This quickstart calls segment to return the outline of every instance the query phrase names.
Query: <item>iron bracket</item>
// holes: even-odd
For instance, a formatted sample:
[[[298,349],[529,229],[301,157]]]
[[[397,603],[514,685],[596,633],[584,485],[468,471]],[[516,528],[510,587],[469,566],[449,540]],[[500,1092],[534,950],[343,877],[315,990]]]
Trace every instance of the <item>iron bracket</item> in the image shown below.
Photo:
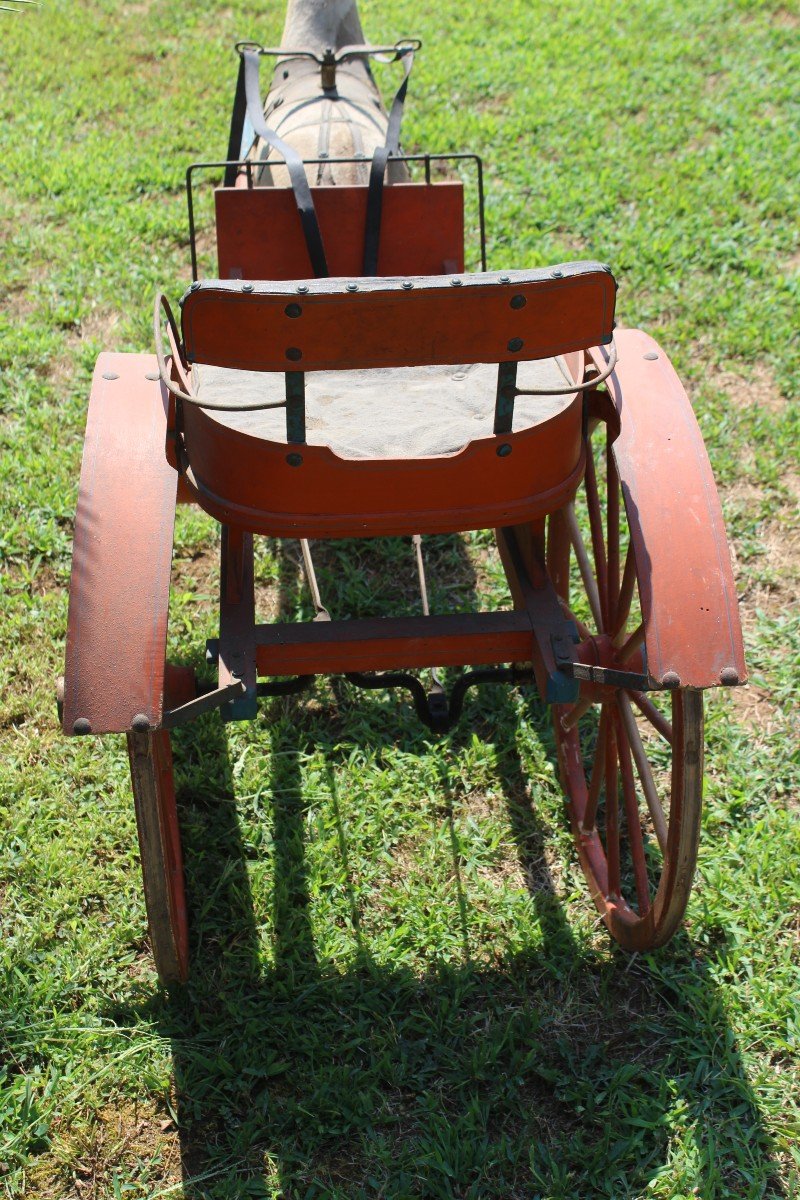
[[[207,712],[221,707],[229,701],[235,700],[243,696],[246,692],[246,686],[242,680],[237,680],[231,683],[203,694],[188,702],[164,713],[162,720],[162,727],[166,729],[172,729],[184,724]]]

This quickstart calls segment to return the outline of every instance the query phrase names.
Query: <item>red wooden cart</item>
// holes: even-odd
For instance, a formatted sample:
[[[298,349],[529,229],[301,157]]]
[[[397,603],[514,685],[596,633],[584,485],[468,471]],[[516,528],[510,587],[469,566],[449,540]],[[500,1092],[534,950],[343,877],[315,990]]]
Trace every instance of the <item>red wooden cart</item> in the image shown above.
[[[575,261],[543,270],[465,273],[462,183],[433,182],[430,155],[417,183],[391,135],[369,153],[304,156],[298,180],[298,152],[253,117],[253,83],[264,48],[244,45],[224,186],[215,193],[219,279],[193,281],[180,302],[179,325],[163,297],[156,304],[156,354],[103,353],[98,361],[91,391],[75,533],[63,702],[66,734],[127,734],[149,923],[156,964],[163,981],[183,980],[188,970],[187,917],[169,730],[215,707],[225,720],[252,718],[260,696],[299,690],[318,673],[341,673],[366,686],[406,685],[422,718],[437,731],[458,719],[466,687],[485,681],[532,682],[553,712],[560,770],[575,841],[593,899],[614,939],[633,951],[664,945],[679,926],[690,892],[699,835],[703,768],[703,689],[745,681],[742,640],[726,536],[713,476],[692,407],[664,351],[643,331],[614,329],[616,282],[605,264]],[[312,588],[323,618],[306,539],[452,533],[493,527],[514,604],[509,611],[264,625],[254,618],[253,536],[302,539]],[[192,670],[165,663],[173,526],[177,501],[194,502],[221,523],[220,635],[209,647],[218,668],[217,689],[201,691]],[[358,88],[375,89],[365,63],[377,49],[354,46],[323,53],[281,51],[266,112],[274,117],[282,86],[362,112]],[[427,692],[414,668],[468,666],[448,698],[438,682]],[[314,178],[334,164],[356,169],[348,183]],[[405,62],[411,43],[402,43],[392,53]],[[396,176],[382,187],[387,162]]]

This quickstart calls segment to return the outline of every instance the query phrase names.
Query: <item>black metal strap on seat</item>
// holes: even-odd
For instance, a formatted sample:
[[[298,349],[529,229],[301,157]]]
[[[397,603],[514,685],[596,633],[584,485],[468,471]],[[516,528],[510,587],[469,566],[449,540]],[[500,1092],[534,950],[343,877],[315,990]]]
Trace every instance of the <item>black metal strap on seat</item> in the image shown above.
[[[376,276],[378,272],[378,260],[385,176],[389,158],[399,152],[399,138],[404,106],[410,74],[413,66],[416,43],[397,46],[397,57],[403,61],[404,67],[403,79],[393,100],[388,119],[386,144],[374,150],[371,164],[368,191],[365,230],[363,272],[364,276]]]
[[[238,119],[239,126],[238,135],[241,139],[245,113],[256,135],[266,142],[282,156],[288,171],[314,275],[318,278],[328,277],[329,273],[319,223],[303,161],[299,153],[267,126],[264,116],[259,80],[260,72],[260,54],[251,49],[242,49],[239,77],[237,83],[237,100],[242,90],[246,106]],[[237,121],[235,106],[231,132],[231,143],[234,138]]]

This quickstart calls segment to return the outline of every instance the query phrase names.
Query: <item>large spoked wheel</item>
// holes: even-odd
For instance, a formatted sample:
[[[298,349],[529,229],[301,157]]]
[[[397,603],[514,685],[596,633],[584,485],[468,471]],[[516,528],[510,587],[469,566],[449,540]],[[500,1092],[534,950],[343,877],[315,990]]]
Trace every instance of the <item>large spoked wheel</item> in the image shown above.
[[[594,902],[613,937],[627,950],[642,951],[663,945],[674,935],[683,917],[694,877],[700,828],[703,766],[703,699],[700,691],[686,689],[652,692],[582,682],[578,702],[553,708],[560,770],[579,856]],[[574,504],[550,517],[548,531],[548,566],[565,611],[575,620],[581,642],[580,657],[593,665],[642,674],[644,637],[636,567],[618,475],[604,425],[599,425],[589,443],[585,478]]]
[[[184,982],[188,971],[188,928],[182,857],[174,784],[170,735],[165,729],[151,732],[132,732],[127,737],[147,914],[153,954],[159,978],[165,983]]]

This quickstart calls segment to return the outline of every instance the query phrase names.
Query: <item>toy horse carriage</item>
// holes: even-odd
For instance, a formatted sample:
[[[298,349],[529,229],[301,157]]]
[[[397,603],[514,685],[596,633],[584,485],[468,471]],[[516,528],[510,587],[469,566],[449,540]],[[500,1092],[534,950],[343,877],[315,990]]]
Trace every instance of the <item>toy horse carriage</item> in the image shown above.
[[[62,715],[66,734],[127,734],[150,932],[158,973],[164,981],[185,979],[188,967],[187,920],[169,730],[215,708],[225,721],[253,718],[260,696],[300,691],[317,674],[341,673],[365,687],[407,686],[421,717],[436,731],[457,721],[466,688],[484,682],[531,683],[553,708],[558,760],[576,845],[593,899],[614,939],[631,950],[664,945],[682,920],[692,881],[699,833],[703,766],[703,689],[745,681],[742,641],[724,525],[708,459],[689,401],[664,351],[640,330],[614,330],[616,282],[605,264],[575,261],[544,270],[464,273],[463,184],[432,179],[428,154],[420,181],[398,145],[400,114],[416,43],[367,47],[354,9],[296,0],[279,51],[242,43],[224,185],[215,192],[219,279],[195,278],[181,300],[179,324],[162,296],[156,301],[155,354],[102,354],[92,384],[75,533]],[[430,615],[423,591],[423,616],[329,620],[317,588],[308,539],[409,535],[448,534],[494,528],[513,604],[507,611]],[[218,666],[217,688],[203,691],[191,669],[165,663],[173,527],[177,501],[196,503],[221,524],[220,625],[208,651]],[[318,619],[303,623],[256,623],[252,542],[257,535],[300,539]],[[387,116],[372,77],[370,59],[399,60],[404,79]],[[427,691],[415,668],[466,667],[448,696],[436,675]],[[264,107],[258,65],[271,55],[277,63]]]

